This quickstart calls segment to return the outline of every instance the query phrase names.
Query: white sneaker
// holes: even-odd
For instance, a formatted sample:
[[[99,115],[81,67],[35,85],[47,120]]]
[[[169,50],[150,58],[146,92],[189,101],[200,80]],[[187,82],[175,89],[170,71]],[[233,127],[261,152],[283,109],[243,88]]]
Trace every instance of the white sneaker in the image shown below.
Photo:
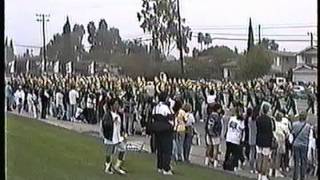
[[[269,180],[267,176],[263,176],[262,175],[261,180]]]
[[[116,167],[114,168],[116,172],[122,175],[125,175],[126,173],[127,172],[119,167]]]
[[[167,171],[164,171],[163,169],[163,175],[173,175],[173,172],[171,170]]]
[[[250,170],[250,172],[251,174],[255,174],[255,171],[254,170]]]
[[[262,175],[260,174],[258,174],[258,180],[261,180],[262,179]]]
[[[163,170],[161,169],[157,169],[158,173],[163,173]]]
[[[105,163],[105,173],[110,174],[114,174],[111,167],[111,163]]]

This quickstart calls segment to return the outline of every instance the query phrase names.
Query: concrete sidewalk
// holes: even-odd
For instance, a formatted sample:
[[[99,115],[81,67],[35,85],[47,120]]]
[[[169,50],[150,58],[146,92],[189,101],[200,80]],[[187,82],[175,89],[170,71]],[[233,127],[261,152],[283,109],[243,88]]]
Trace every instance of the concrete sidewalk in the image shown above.
[[[52,117],[48,117],[46,120],[40,119],[38,119],[39,121],[47,123],[56,126],[64,128],[75,131],[79,133],[87,134],[92,136],[99,137],[99,132],[100,128],[99,125],[95,125],[80,123],[66,121],[58,120]],[[205,151],[205,147],[203,143],[203,138],[201,138],[202,144],[198,146],[193,145],[192,148],[190,158],[191,163],[196,164],[202,166],[204,166]],[[128,139],[128,143],[132,143],[136,142],[143,143],[145,144],[143,149],[149,152],[150,152],[150,148],[149,141],[150,143],[150,138],[146,136],[129,136]],[[213,170],[222,171],[226,173],[231,173],[244,177],[252,179],[257,179],[257,175],[249,173],[249,170],[247,166],[235,173],[231,172],[227,172],[223,170],[221,166]],[[12,112],[5,112],[29,118],[34,118],[29,114],[25,113],[19,114],[14,111],[10,111]],[[292,179],[290,174],[290,176],[289,177],[281,178],[273,178],[271,179],[287,180]],[[225,144],[222,148],[222,152],[225,152]],[[306,179],[316,179],[316,177],[309,177]],[[222,157],[224,157],[224,154],[222,154]],[[224,144],[223,142],[221,143]]]

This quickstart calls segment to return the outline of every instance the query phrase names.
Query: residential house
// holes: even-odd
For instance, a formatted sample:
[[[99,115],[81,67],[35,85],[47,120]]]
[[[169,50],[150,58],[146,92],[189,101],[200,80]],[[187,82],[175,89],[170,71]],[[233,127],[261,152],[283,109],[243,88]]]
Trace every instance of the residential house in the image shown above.
[[[284,74],[288,73],[289,70],[296,67],[297,63],[296,58],[296,53],[292,52],[282,51],[272,51],[273,57],[273,62],[271,68],[272,72],[277,73]]]
[[[297,65],[293,70],[292,78],[293,82],[306,82],[304,83],[312,82],[316,82],[317,84],[317,60],[318,62],[317,53],[317,47],[313,46],[314,47],[308,47],[301,51],[297,53]]]

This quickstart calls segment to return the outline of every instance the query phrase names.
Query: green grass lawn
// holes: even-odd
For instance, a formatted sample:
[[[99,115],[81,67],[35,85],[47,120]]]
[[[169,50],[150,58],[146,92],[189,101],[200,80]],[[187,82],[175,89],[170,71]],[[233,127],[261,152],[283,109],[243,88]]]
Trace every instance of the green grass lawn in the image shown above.
[[[104,145],[96,138],[92,137],[49,125],[38,121],[8,114],[6,122],[7,124],[7,179],[10,180],[103,180],[107,179],[124,180],[161,180],[165,179],[182,180],[192,180],[196,179],[203,180],[210,180],[214,179],[221,180],[233,179],[237,180],[244,179],[226,173],[213,171],[213,170],[193,165],[188,165],[182,164],[174,167],[175,176],[168,177],[158,174],[155,167],[155,159],[153,155],[140,153],[131,153],[127,154],[124,166],[128,171],[127,176],[113,175],[108,175],[103,172],[104,158]]]

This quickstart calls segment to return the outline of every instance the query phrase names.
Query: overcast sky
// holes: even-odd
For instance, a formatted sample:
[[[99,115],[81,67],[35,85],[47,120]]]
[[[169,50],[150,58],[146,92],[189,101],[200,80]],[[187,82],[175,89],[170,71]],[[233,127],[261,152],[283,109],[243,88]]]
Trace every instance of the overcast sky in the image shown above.
[[[316,33],[317,27],[299,28],[291,26],[313,26],[317,25],[317,0],[311,0],[226,0],[222,1],[214,0],[180,0],[181,6],[181,16],[187,19],[187,23],[195,33],[199,31],[213,33],[212,37],[237,38],[243,39],[248,37],[242,35],[247,33],[247,29],[249,18],[251,16],[254,29],[254,33],[258,34],[257,27],[261,23],[263,37],[267,36],[274,39],[294,40],[299,39],[308,40],[307,32],[312,32]],[[141,9],[141,0],[27,0],[5,0],[5,35],[13,39],[14,45],[27,45],[42,46],[42,32],[40,23],[36,21],[36,13],[41,13],[50,14],[50,20],[47,24],[47,42],[52,38],[53,34],[62,32],[62,28],[68,15],[72,26],[76,23],[86,26],[88,22],[93,20],[97,26],[100,19],[104,18],[110,27],[118,27],[123,39],[131,39],[143,35],[143,31],[140,29],[136,14]],[[281,50],[285,48],[288,51],[298,51],[311,44],[308,42],[278,42]],[[243,51],[246,47],[247,41],[214,40],[212,45],[225,45],[231,48],[238,47],[239,51]],[[25,48],[15,46],[16,52],[20,54],[24,52]],[[196,46],[199,47],[195,39],[190,44],[191,49]],[[88,47],[87,37],[85,37],[83,43]],[[286,29],[277,27],[290,26],[292,28]],[[275,35],[297,35],[295,36],[273,36]],[[33,53],[39,53],[35,48]],[[264,29],[269,27],[277,29]],[[227,35],[223,33],[232,34],[238,35]],[[175,56],[178,54],[173,52]]]

